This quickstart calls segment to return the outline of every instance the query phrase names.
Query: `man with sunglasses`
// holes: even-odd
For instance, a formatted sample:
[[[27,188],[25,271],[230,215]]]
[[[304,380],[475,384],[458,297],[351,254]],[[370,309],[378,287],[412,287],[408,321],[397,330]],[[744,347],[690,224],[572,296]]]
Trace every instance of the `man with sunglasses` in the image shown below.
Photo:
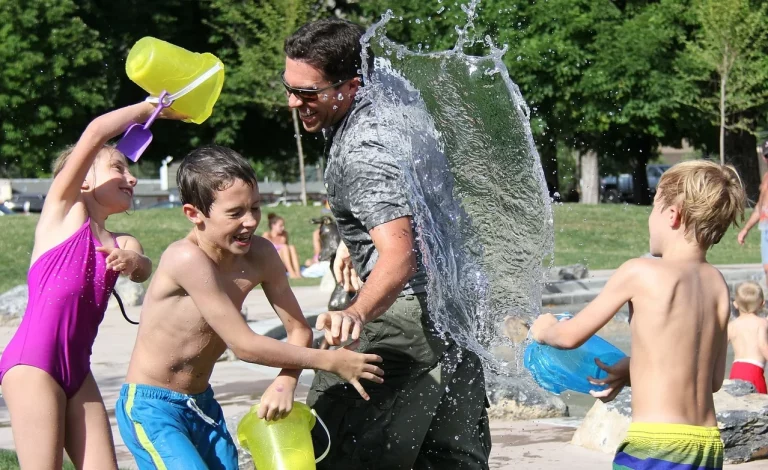
[[[754,226],[759,223],[759,229],[761,233],[761,254],[762,262],[767,281],[768,279],[768,173],[763,175],[760,187],[760,193],[758,201],[754,208],[753,212],[744,227],[739,233],[737,237],[739,244],[743,245],[747,235]],[[764,141],[761,152],[764,162],[768,163],[768,141]]]
[[[395,150],[386,145],[404,131],[378,120],[370,100],[371,93],[358,93],[362,88],[361,38],[365,29],[350,22],[334,18],[307,23],[285,41],[286,67],[282,77],[290,107],[297,109],[306,132],[323,132],[326,140],[327,167],[325,177],[328,199],[343,241],[336,256],[335,272],[355,270],[363,285],[346,310],[321,314],[316,322],[329,344],[336,346],[359,340],[358,351],[377,353],[383,358],[384,384],[364,383],[371,400],[365,401],[338,378],[318,370],[307,400],[329,428],[332,452],[318,465],[319,469],[487,469],[491,444],[483,370],[479,358],[450,340],[438,336],[427,312],[427,277],[415,239],[416,233]],[[316,449],[325,448],[327,441],[323,430],[313,432]]]

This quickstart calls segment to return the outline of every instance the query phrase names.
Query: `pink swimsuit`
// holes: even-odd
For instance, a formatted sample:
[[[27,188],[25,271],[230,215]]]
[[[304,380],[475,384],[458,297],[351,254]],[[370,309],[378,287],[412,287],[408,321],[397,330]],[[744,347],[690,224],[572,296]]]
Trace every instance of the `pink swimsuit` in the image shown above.
[[[119,273],[111,270],[107,271],[105,261],[107,254],[95,251],[101,244],[90,229],[90,217],[81,228],[65,241],[41,255],[30,268],[28,274],[29,299],[25,314],[16,333],[0,357],[0,383],[8,370],[17,365],[34,366],[50,374],[60,385],[68,398],[72,397],[80,388],[90,371],[90,357],[97,332]]]

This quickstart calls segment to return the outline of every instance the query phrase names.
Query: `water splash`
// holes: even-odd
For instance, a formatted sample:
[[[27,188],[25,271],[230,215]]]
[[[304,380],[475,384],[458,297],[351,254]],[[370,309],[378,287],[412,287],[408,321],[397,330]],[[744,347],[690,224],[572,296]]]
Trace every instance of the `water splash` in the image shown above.
[[[487,368],[500,373],[509,373],[511,341],[502,333],[506,316],[530,319],[540,312],[543,259],[553,248],[553,217],[544,174],[530,131],[529,110],[517,86],[511,80],[502,59],[507,48],[497,48],[487,36],[484,42],[491,52],[484,57],[468,56],[463,52],[479,0],[462,7],[469,18],[452,50],[426,53],[412,51],[386,38],[386,25],[394,16],[390,10],[363,35],[363,75],[367,80],[360,97],[370,99],[381,127],[401,129],[402,134],[383,136],[382,144],[401,159],[408,197],[413,209],[418,242],[428,275],[428,302],[431,315],[440,333],[446,334],[481,357]],[[374,70],[368,70],[367,57],[372,53],[375,58]]]

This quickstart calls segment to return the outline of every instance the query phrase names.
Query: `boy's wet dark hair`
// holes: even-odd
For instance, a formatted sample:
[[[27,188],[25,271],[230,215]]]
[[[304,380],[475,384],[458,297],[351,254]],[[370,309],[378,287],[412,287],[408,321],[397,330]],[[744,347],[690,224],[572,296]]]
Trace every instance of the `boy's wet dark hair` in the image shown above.
[[[206,145],[193,150],[185,157],[180,166],[176,178],[182,204],[190,204],[207,216],[218,191],[222,191],[231,185],[234,180],[239,179],[253,188],[257,183],[257,177],[255,172],[248,162],[240,154],[229,148],[216,145]]]
[[[288,58],[306,63],[320,70],[329,82],[335,82],[360,76],[362,67],[361,60],[362,47],[360,41],[365,31],[363,27],[343,19],[332,17],[308,23],[301,27],[292,35],[285,40],[284,51]],[[369,50],[369,69],[372,68],[373,57]]]

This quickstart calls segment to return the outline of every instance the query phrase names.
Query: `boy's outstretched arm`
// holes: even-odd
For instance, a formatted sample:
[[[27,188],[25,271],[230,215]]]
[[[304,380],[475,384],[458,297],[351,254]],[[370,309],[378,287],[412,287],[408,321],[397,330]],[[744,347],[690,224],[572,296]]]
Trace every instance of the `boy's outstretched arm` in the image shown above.
[[[216,332],[239,359],[249,362],[278,368],[297,369],[320,369],[334,373],[353,385],[364,398],[368,397],[358,380],[363,379],[381,383],[383,371],[372,363],[382,361],[381,357],[371,354],[360,354],[343,348],[331,351],[312,349],[292,345],[254,333],[226,293],[227,288],[220,278],[213,262],[198,248],[189,244],[178,244],[170,247],[163,255],[161,262],[168,273],[184,291],[188,293],[210,327]]]
[[[287,343],[303,347],[311,347],[313,334],[290,287],[287,278],[284,273],[285,269],[281,259],[270,243],[264,241],[268,246],[263,252],[264,269],[268,276],[261,284],[266,297],[284,325],[287,335]],[[295,389],[302,369],[288,369],[284,368],[262,396],[258,416],[267,420],[283,418],[291,412]],[[255,245],[252,249],[258,249]]]
[[[643,260],[634,259],[624,263],[610,278],[598,296],[579,313],[570,320],[559,321],[551,314],[544,314],[539,316],[531,327],[531,334],[534,340],[561,349],[574,349],[579,347],[604,326],[624,304],[632,299],[636,280],[645,271],[643,267]]]

